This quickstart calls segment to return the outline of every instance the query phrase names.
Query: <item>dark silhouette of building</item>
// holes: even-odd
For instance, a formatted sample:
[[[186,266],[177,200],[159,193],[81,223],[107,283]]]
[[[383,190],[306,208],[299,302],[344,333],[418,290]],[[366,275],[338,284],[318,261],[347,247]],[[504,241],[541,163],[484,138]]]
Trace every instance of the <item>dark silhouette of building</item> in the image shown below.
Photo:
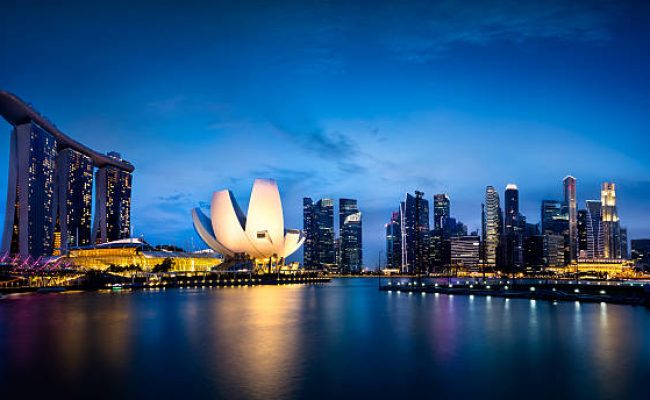
[[[422,192],[416,191],[414,196],[407,193],[405,201],[401,203],[401,215],[402,219],[401,223],[403,240],[402,243],[402,268],[404,272],[422,274],[428,272],[429,268],[429,205]]]
[[[401,265],[401,243],[402,239],[401,237],[400,212],[393,212],[390,221],[385,225],[386,231],[386,262],[387,268],[394,269],[400,269]]]
[[[589,248],[589,236],[587,226],[588,228],[588,213],[586,209],[581,209],[577,211],[577,246],[578,258],[588,258]]]
[[[650,239],[635,239],[631,241],[631,256],[632,260],[634,260],[637,267],[646,270],[650,270]]]
[[[306,244],[303,255],[303,263],[307,269],[319,269],[335,271],[338,269],[336,254],[334,228],[334,208],[332,199],[323,199],[319,200],[315,203],[309,198],[303,198],[303,226],[305,230]]]
[[[577,260],[578,252],[577,209],[576,184],[576,179],[572,176],[568,176],[563,179],[564,195],[564,199],[563,206],[566,207],[566,211],[568,220],[569,254],[570,260],[573,261]]]
[[[363,269],[362,257],[362,215],[358,208],[357,200],[353,199],[339,199],[340,262],[340,268],[342,272],[359,272]]]
[[[450,217],[450,200],[448,195],[443,193],[444,194],[436,194],[433,196],[434,204],[434,230],[441,230],[445,227],[447,219],[451,218]]]

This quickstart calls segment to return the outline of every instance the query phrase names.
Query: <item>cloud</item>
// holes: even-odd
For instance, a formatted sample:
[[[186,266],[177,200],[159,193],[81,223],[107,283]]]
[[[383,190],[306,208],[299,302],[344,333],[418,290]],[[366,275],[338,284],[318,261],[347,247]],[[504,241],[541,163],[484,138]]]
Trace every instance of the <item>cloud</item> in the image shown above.
[[[461,3],[454,1],[442,1],[431,4],[422,3],[418,5],[389,7],[386,11],[393,16],[393,20],[400,21],[385,29],[384,42],[394,51],[404,58],[414,61],[425,61],[439,56],[454,45],[463,44],[477,46],[486,46],[496,42],[522,43],[532,39],[549,39],[596,44],[610,41],[613,27],[626,7],[619,2],[605,0],[585,1],[565,1],[561,0],[529,1],[514,0],[496,1],[468,0]]]
[[[351,174],[364,172],[365,168],[360,164],[359,159],[361,155],[358,144],[349,136],[337,131],[327,131],[319,126],[309,122],[294,120],[287,122],[282,122],[277,119],[271,119],[270,123],[279,133],[288,137],[292,142],[314,155],[322,159],[334,162],[340,171],[347,174]]]

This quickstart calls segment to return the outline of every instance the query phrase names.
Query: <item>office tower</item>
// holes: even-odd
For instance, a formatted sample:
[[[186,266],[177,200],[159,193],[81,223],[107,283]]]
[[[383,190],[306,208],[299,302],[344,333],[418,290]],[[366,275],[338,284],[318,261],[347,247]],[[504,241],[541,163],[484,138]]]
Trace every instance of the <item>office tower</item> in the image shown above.
[[[505,204],[505,208],[503,237],[501,243],[503,266],[508,270],[514,270],[522,267],[523,257],[523,252],[522,217],[519,211],[519,194],[517,186],[513,184],[508,184],[506,188],[504,198]]]
[[[501,212],[499,196],[493,186],[487,186],[485,198],[485,218],[484,222],[485,226],[485,258],[484,262],[487,267],[496,267],[497,263],[497,247],[498,249],[501,230]]]
[[[533,235],[526,238],[524,242],[524,263],[525,267],[537,271],[541,270],[545,267],[544,252],[544,236],[540,235]]]
[[[3,235],[3,252],[36,259],[42,256],[52,255],[56,214],[55,193],[57,142],[54,136],[33,122],[16,125],[12,131],[10,143],[9,171],[5,223]]]
[[[433,198],[434,202],[434,230],[441,230],[445,227],[447,219],[450,217],[450,200],[447,194],[435,194]]]
[[[457,236],[449,239],[450,261],[452,268],[460,268],[469,271],[479,271],[480,240],[480,236]]]
[[[578,258],[588,258],[589,251],[588,228],[587,230],[588,222],[588,213],[586,209],[581,209],[577,211],[577,244]]]
[[[402,220],[401,222],[402,232],[402,267],[404,272],[421,274],[427,272],[429,268],[429,202],[423,197],[424,193],[416,191],[414,196],[407,193],[405,201],[401,203],[401,207],[400,211]]]
[[[627,228],[620,228],[620,258],[624,259],[625,260],[629,259],[628,241]]]
[[[316,247],[317,235],[317,228],[315,218],[315,212],[313,200],[306,196],[303,200],[303,228],[305,239],[303,246],[303,268],[308,269],[317,269],[318,267],[316,262],[317,258]]]
[[[93,242],[97,243],[101,243],[113,241],[130,237],[130,217],[132,176],[130,172],[110,165],[105,165],[97,170],[95,176],[96,183],[95,198],[95,212],[93,224]],[[120,153],[110,152],[108,156],[117,160],[121,160]]]
[[[564,205],[567,209],[568,213],[568,218],[569,230],[568,234],[569,238],[569,256],[572,261],[577,260],[578,250],[577,212],[576,185],[576,179],[569,175],[563,179],[564,193]]]
[[[343,272],[360,272],[362,269],[362,222],[361,213],[358,208],[357,200],[351,199],[339,199],[340,262],[340,267]]]
[[[555,235],[565,237],[565,262],[570,263],[571,260],[570,255],[569,212],[569,208],[559,201],[553,200],[542,200],[541,212],[542,234],[545,235]]]
[[[605,258],[620,258],[620,230],[619,220],[616,207],[616,199],[615,184],[606,182],[601,185],[601,214],[603,238],[603,254]]]
[[[401,237],[400,214],[399,212],[393,212],[390,221],[385,225],[386,231],[386,262],[387,268],[394,269],[401,269]]]
[[[650,239],[636,239],[631,241],[631,257],[634,261],[636,266],[645,270],[650,269]]]
[[[601,202],[596,200],[586,200],[587,224],[587,256],[591,259],[604,258],[604,249],[602,225],[601,210],[602,212]]]
[[[92,190],[93,184],[93,163],[91,158],[71,148],[66,148],[59,152],[57,160],[57,186],[58,220],[60,248],[63,254],[71,247],[91,245]]]
[[[311,198],[303,198],[303,225],[306,232],[306,244],[303,261],[306,268],[313,269],[322,269],[334,271],[338,269],[336,247],[334,231],[334,204],[332,199],[321,199],[314,203]]]
[[[543,251],[545,267],[562,267],[567,264],[566,255],[566,245],[565,236],[555,235],[543,235],[544,241],[543,239],[544,246]]]
[[[504,197],[505,206],[504,225],[504,233],[509,234],[514,234],[518,226],[519,206],[519,194],[517,186],[513,184],[507,184]]]
[[[441,270],[443,266],[445,266],[450,262],[444,255],[443,247],[446,240],[443,236],[441,230],[434,229],[430,231],[429,239],[430,261],[433,272],[437,272]]]

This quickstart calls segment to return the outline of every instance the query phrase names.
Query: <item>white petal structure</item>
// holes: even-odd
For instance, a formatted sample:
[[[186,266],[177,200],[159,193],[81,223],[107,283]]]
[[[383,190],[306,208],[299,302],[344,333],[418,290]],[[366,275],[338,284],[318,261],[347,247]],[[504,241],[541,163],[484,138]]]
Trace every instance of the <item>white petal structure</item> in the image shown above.
[[[254,259],[259,260],[274,258],[285,258],[300,248],[305,239],[300,230],[285,230],[282,206],[277,184],[274,180],[266,179],[255,179],[248,208],[248,215],[244,215],[230,190],[222,190],[213,194],[209,219],[199,208],[192,209],[192,217],[195,229],[203,241],[211,248],[217,252],[227,256],[244,253]]]

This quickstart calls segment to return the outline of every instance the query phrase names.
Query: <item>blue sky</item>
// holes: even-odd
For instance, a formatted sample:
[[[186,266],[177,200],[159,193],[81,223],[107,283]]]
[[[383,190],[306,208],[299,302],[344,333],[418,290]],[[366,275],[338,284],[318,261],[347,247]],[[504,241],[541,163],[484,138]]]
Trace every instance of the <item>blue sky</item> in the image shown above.
[[[117,150],[135,164],[133,220],[136,232],[152,242],[187,245],[193,235],[189,209],[208,201],[213,191],[230,187],[245,206],[254,177],[270,177],[279,180],[288,227],[302,227],[301,197],[356,197],[364,214],[366,264],[375,265],[378,251],[383,249],[383,225],[406,191],[448,192],[452,200],[452,214],[474,229],[478,228],[485,185],[495,185],[501,193],[509,181],[519,185],[523,212],[532,223],[539,220],[539,201],[562,196],[561,179],[569,173],[577,177],[579,202],[598,197],[599,183],[611,179],[618,184],[619,213],[632,238],[650,237],[650,159],[647,154],[650,142],[650,9],[641,2],[599,1],[409,1],[400,3],[311,1],[217,3],[209,7],[189,0],[178,7],[171,2],[12,2],[3,5],[0,15],[0,86],[28,101],[76,139],[100,151]],[[0,141],[0,165],[7,165],[9,135]],[[0,174],[0,187],[6,187],[6,174]],[[8,133],[11,127],[2,120],[0,129]]]

